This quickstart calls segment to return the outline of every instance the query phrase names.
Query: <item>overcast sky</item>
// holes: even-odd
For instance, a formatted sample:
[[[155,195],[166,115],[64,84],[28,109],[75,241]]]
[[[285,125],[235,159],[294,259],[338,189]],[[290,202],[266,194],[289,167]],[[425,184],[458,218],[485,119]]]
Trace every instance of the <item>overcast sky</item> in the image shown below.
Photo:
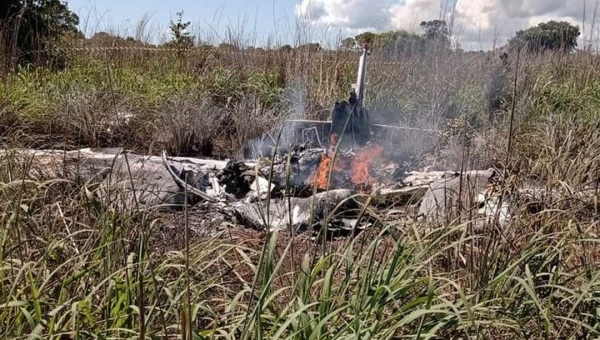
[[[164,33],[169,22],[179,10],[184,10],[186,18],[196,23],[200,32],[216,39],[224,39],[227,26],[233,26],[236,31],[248,36],[255,36],[257,42],[265,42],[268,37],[275,37],[280,41],[292,38],[297,31],[298,23],[303,23],[300,27],[311,27],[311,32],[321,32],[308,38],[314,40],[323,39],[323,32],[327,32],[328,39],[349,36],[365,31],[381,31],[402,29],[412,31],[419,31],[419,23],[424,20],[443,19],[452,24],[453,39],[466,49],[488,49],[496,42],[500,46],[517,31],[547,20],[566,20],[578,25],[585,31],[586,40],[591,33],[595,7],[598,0],[194,0],[68,0],[69,7],[81,15],[82,21],[88,24],[87,30],[97,30],[109,27],[121,31],[131,29],[144,13],[151,15],[151,23]],[[595,32],[600,27],[594,27]]]

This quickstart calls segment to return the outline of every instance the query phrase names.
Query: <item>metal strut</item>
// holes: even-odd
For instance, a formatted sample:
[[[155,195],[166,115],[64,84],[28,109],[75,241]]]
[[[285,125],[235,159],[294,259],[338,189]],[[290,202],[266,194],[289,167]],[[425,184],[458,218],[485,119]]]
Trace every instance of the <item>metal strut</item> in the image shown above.
[[[364,98],[365,94],[366,84],[365,85],[366,80],[367,66],[367,57],[369,54],[369,48],[368,44],[364,44],[362,54],[359,61],[358,74],[356,84],[353,84],[353,90],[355,91],[357,98],[357,106],[363,105]]]

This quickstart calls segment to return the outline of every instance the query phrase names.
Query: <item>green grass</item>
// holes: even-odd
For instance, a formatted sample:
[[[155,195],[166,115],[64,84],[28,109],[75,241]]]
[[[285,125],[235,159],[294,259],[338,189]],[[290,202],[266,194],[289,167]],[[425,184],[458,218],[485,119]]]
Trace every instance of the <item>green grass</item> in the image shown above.
[[[65,140],[71,147],[82,146],[95,147],[121,145],[135,149],[149,150],[153,141],[158,140],[162,128],[170,123],[161,121],[174,101],[183,101],[191,104],[200,101],[210,101],[215,110],[234,112],[245,107],[247,98],[256,98],[250,109],[265,112],[264,118],[256,117],[256,124],[262,124],[264,128],[275,122],[268,120],[267,116],[281,110],[279,99],[282,88],[275,74],[269,71],[253,71],[245,72],[224,68],[216,68],[201,74],[193,74],[172,69],[163,70],[157,69],[150,72],[132,67],[118,67],[99,62],[76,66],[54,73],[37,70],[21,70],[0,84],[0,101],[3,105],[0,133],[5,134],[9,131],[25,131],[38,137],[39,142],[49,147],[56,143],[53,139],[58,136],[62,144]],[[135,115],[132,124],[118,127],[113,124],[122,113]],[[205,126],[211,129],[235,129],[231,122],[223,122],[221,126]],[[171,148],[175,141],[166,140],[166,147]],[[231,152],[231,146],[225,146],[224,152]],[[216,139],[217,134],[203,137]]]
[[[509,167],[522,178],[540,177],[559,198],[545,201],[542,211],[533,215],[520,210],[507,228],[489,225],[476,229],[472,220],[435,227],[389,221],[352,238],[315,243],[308,235],[283,232],[260,233],[237,227],[210,237],[182,236],[193,230],[179,215],[108,210],[87,195],[85,189],[71,182],[45,177],[43,166],[9,153],[0,157],[0,338],[89,339],[162,338],[168,335],[198,339],[584,339],[600,337],[600,287],[597,195],[582,196],[577,192],[594,184],[600,173],[600,134],[596,131],[599,92],[593,55],[551,56],[525,58],[518,83],[516,142]],[[272,62],[249,60],[242,66],[224,58],[201,68],[188,59],[167,63],[148,57],[136,64],[125,58],[103,59],[79,60],[63,71],[20,70],[0,84],[0,125],[11,146],[92,146],[123,145],[145,151],[173,147],[172,152],[188,147],[187,140],[205,139],[224,144],[222,153],[229,155],[276,123],[290,108],[282,96],[296,81],[305,87],[308,116],[321,117],[336,99],[343,99],[354,68],[343,64],[335,68],[315,57],[307,64],[285,59]],[[506,160],[506,110],[495,125],[487,121],[485,86],[491,66],[482,58],[455,56],[409,59],[391,66],[373,67],[367,102],[373,113],[391,122],[429,127],[451,126],[451,138],[464,138],[463,129],[469,127],[469,143],[458,140],[471,158],[485,154],[485,161]],[[110,121],[119,111],[130,111],[138,115],[131,124],[106,133]],[[25,139],[31,133],[43,135]]]
[[[258,233],[235,228],[210,238],[181,238],[189,223],[175,223],[176,230],[167,229],[169,215],[106,210],[75,185],[63,180],[26,179],[37,164],[9,155],[1,159],[0,213],[2,225],[0,263],[0,321],[3,338],[25,337],[48,338],[161,338],[167,335],[183,336],[189,332],[197,339],[320,339],[477,338],[490,339],[595,338],[600,331],[597,221],[581,214],[597,207],[573,205],[568,194],[536,215],[518,214],[513,224],[501,230],[491,224],[475,232],[470,222],[430,228],[423,225],[387,223],[351,238],[322,243],[310,241],[306,235],[291,236],[284,232]],[[568,159],[568,154],[559,153],[558,159]]]

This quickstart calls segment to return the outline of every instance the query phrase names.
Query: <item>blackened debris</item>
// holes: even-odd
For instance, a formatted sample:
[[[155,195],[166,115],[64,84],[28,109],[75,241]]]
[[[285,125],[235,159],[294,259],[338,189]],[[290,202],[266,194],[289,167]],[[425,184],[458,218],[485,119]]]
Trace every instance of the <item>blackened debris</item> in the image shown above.
[[[289,191],[289,195],[296,197],[307,197],[313,194],[314,188],[309,184],[309,179],[318,166],[320,161],[323,150],[313,149],[306,149],[303,147],[294,147],[290,155],[290,165],[288,170],[286,160],[274,166],[273,172],[272,181],[276,186],[276,191],[281,192],[285,192]],[[289,176],[286,175],[289,170]]]
[[[368,111],[357,101],[356,94],[352,92],[348,101],[336,102],[334,108],[331,113],[331,117],[332,123],[331,128],[330,141],[336,143],[340,139],[343,147],[356,144],[363,147],[370,139],[370,120]]]
[[[217,178],[222,185],[225,185],[225,192],[233,195],[238,199],[244,198],[250,191],[250,186],[255,178],[252,173],[252,169],[242,162],[238,161],[231,161],[226,166],[217,176]]]

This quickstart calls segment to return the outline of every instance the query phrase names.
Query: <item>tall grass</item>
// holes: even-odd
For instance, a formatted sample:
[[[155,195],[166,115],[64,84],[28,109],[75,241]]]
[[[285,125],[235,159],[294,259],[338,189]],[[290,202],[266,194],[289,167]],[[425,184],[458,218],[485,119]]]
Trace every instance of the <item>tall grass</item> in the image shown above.
[[[207,238],[180,238],[182,225],[169,229],[169,215],[108,210],[95,203],[76,185],[60,180],[27,178],[37,164],[5,154],[0,162],[2,229],[0,322],[3,337],[137,338],[143,330],[145,337],[183,336],[189,323],[195,338],[220,339],[449,338],[593,338],[599,335],[597,221],[581,214],[598,208],[555,202],[534,216],[524,214],[502,230],[490,224],[477,233],[468,222],[432,228],[417,224],[403,225],[387,222],[383,227],[369,230],[355,238],[334,240],[324,248],[306,236],[275,232],[264,234],[236,229]],[[160,247],[164,238],[172,241],[168,247]],[[188,293],[191,318],[188,322]],[[557,154],[559,160],[569,155]]]
[[[208,237],[189,223],[205,212],[193,209],[184,219],[172,214],[110,210],[88,193],[93,189],[47,175],[43,165],[14,154],[8,146],[63,148],[121,146],[152,153],[164,148],[175,154],[209,153],[213,156],[235,156],[247,142],[280,125],[289,112],[305,111],[305,118],[326,118],[334,100],[344,99],[354,76],[357,56],[351,52],[301,49],[289,50],[205,47],[178,53],[141,50],[71,50],[65,70],[22,69],[6,76],[0,87],[0,135],[5,148],[0,156],[0,337],[5,338],[161,338],[169,336],[202,339],[437,339],[441,338],[522,339],[586,339],[599,337],[598,212],[596,186],[598,173],[598,58],[590,54],[525,56],[521,64],[516,94],[507,95],[496,121],[488,120],[486,89],[497,63],[495,55],[458,52],[383,60],[374,55],[370,68],[367,104],[377,122],[446,130],[437,143],[436,164],[445,169],[471,169],[503,162],[506,158],[507,108],[515,102],[515,142],[510,164],[502,164],[524,180],[544,180],[546,194],[537,198],[542,208],[533,213],[519,204],[510,225],[502,227],[469,219],[434,227],[391,220],[383,222],[353,238],[316,242],[306,235],[280,231],[260,233],[235,227]],[[426,137],[400,135],[393,148],[420,160]],[[306,91],[302,104],[283,99],[287,90],[300,84]],[[514,80],[514,68],[509,68],[507,77]]]

